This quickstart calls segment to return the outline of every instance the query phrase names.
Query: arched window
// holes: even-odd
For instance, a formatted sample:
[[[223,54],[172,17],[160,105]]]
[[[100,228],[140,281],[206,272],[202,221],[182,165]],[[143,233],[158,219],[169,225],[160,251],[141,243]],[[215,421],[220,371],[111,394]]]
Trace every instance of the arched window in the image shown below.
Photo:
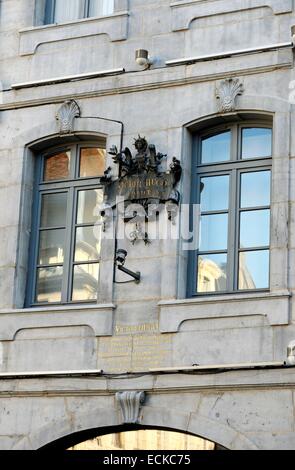
[[[107,15],[112,14],[114,10],[114,0],[46,0],[45,15],[45,24],[60,23],[71,21],[83,18]]]
[[[271,183],[272,129],[268,122],[244,122],[239,124],[225,125],[202,132],[196,136],[194,149],[194,166],[192,192],[193,202],[200,205],[199,246],[191,263],[189,277],[190,281],[189,294],[196,295],[257,290],[265,290],[269,288],[270,215]]]
[[[87,302],[96,301],[98,297],[98,285],[100,266],[100,253],[101,223],[98,208],[103,199],[103,187],[100,181],[105,169],[105,149],[101,146],[84,143],[55,148],[39,156],[36,171],[36,177],[30,257],[31,265],[27,299],[27,306],[46,304],[61,304],[75,302]]]

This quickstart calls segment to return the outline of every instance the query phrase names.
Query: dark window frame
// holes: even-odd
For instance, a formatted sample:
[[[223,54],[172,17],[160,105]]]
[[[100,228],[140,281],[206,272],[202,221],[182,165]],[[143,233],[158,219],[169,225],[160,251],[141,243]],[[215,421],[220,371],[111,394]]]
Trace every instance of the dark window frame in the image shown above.
[[[79,191],[95,189],[104,189],[104,185],[101,182],[101,177],[79,177],[80,156],[82,148],[101,148],[105,149],[105,142],[82,141],[84,142],[56,146],[42,152],[36,156],[35,175],[33,189],[32,222],[29,252],[29,260],[25,307],[43,307],[84,304],[96,304],[99,299],[89,300],[81,300],[77,301],[69,300],[72,295],[74,266],[76,265],[100,263],[100,258],[98,261],[76,262],[74,258],[76,231],[77,226],[92,226],[92,223],[86,224],[78,224],[76,220],[77,204]],[[62,294],[60,302],[36,302],[36,293],[37,271],[39,266],[38,260],[40,232],[47,227],[41,227],[41,203],[43,194],[67,193],[67,213],[65,227],[65,240],[69,240],[68,245],[64,253],[64,262],[48,265],[50,267],[63,266]],[[69,150],[71,151],[72,159],[70,166],[70,178],[63,180],[55,180],[43,181],[44,169],[44,163],[46,158]],[[98,297],[99,295],[100,273],[99,271],[98,288]],[[49,227],[52,230],[57,227]],[[47,266],[42,264],[42,268]]]
[[[250,293],[255,292],[270,292],[270,277],[268,288],[247,289],[243,290],[238,288],[239,264],[239,253],[268,250],[270,259],[270,242],[268,247],[239,248],[240,226],[240,212],[267,209],[271,211],[272,178],[270,181],[270,205],[247,208],[240,208],[240,174],[245,173],[252,173],[262,171],[269,171],[272,176],[273,138],[273,124],[268,120],[246,120],[225,123],[204,129],[193,136],[192,156],[192,171],[191,200],[192,204],[200,204],[201,188],[201,178],[215,176],[230,175],[229,190],[229,205],[228,210],[220,211],[220,213],[228,213],[228,242],[226,250],[208,251],[202,251],[198,249],[191,251],[188,261],[187,292],[188,297],[202,297]],[[198,257],[202,254],[227,254],[227,290],[221,291],[197,292],[198,270]],[[272,130],[272,156],[242,159],[242,130],[248,128],[267,128]],[[201,163],[201,153],[202,139],[216,135],[227,131],[232,131],[230,160],[211,163]],[[215,215],[219,211],[210,211]],[[191,224],[191,231],[195,229]]]

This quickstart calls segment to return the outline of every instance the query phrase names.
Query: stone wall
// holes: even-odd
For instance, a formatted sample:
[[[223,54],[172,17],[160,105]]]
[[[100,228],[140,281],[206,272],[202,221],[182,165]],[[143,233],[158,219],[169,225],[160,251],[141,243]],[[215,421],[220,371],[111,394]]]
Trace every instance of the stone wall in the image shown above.
[[[34,1],[2,0],[0,8],[0,219],[0,369],[2,373],[102,369],[107,373],[147,372],[154,368],[200,365],[285,361],[288,343],[295,337],[293,292],[295,288],[295,230],[294,163],[295,159],[294,110],[289,98],[289,84],[294,78],[292,47],[274,47],[270,50],[167,67],[166,61],[291,42],[291,27],[295,22],[292,0],[178,0],[117,0],[115,14],[105,18],[93,18],[63,25],[42,26],[35,16]],[[99,304],[92,306],[70,306],[24,309],[28,268],[35,161],[41,149],[77,138],[106,139],[107,148],[120,144],[120,126],[114,122],[83,118],[83,116],[99,116],[124,122],[124,146],[132,147],[134,137],[141,133],[161,152],[168,155],[167,167],[174,156],[180,158],[184,170],[180,188],[183,202],[189,202],[191,180],[192,136],[197,130],[212,123],[265,116],[273,121],[274,142],[272,182],[271,263],[270,292],[192,299],[186,299],[187,271],[187,252],[182,252],[180,244],[154,240],[151,245],[121,241],[120,248],[128,248],[128,268],[141,271],[142,279],[139,285],[113,285],[114,241],[104,243]],[[145,409],[142,424],[186,430],[230,448],[295,448],[292,391],[294,383],[293,368],[281,371],[230,373],[224,375],[218,393],[214,388],[221,376],[208,376],[200,393],[203,376],[160,376],[161,394],[152,387],[154,376],[125,380],[117,388],[148,390],[150,403]],[[100,378],[92,391],[90,382],[76,379],[74,398],[67,381],[50,384],[43,380],[10,382],[0,378],[1,398],[7,411],[0,427],[0,448],[36,448],[78,430],[119,425],[113,396],[104,380]],[[236,102],[236,111],[226,116],[220,114],[215,93],[223,79],[237,77],[245,90]],[[60,137],[56,113],[66,99],[75,99],[80,106],[82,118],[75,119],[73,136]],[[46,79],[124,68],[125,72],[115,76],[106,76],[24,88],[12,85]],[[145,71],[134,62],[137,48],[147,48],[154,63]],[[161,213],[160,224],[166,223],[166,214]],[[62,396],[65,385],[69,398]],[[175,393],[175,380],[180,388]],[[127,279],[119,273],[118,280]],[[113,163],[110,155],[107,165]]]

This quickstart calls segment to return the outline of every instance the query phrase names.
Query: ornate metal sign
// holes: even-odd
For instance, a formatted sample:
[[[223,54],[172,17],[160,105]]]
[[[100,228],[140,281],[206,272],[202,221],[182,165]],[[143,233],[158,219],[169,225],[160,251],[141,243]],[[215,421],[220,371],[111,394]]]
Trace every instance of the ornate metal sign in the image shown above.
[[[116,184],[116,193],[132,203],[140,203],[145,207],[152,202],[162,202],[171,201],[178,204],[180,199],[179,192],[175,189],[180,180],[182,172],[180,162],[174,157],[168,172],[160,171],[160,166],[163,160],[167,156],[156,152],[155,145],[149,145],[145,138],[138,136],[134,143],[137,153],[133,156],[127,146],[122,152],[118,152],[115,146],[109,152],[113,157],[114,162],[119,165],[119,178]]]

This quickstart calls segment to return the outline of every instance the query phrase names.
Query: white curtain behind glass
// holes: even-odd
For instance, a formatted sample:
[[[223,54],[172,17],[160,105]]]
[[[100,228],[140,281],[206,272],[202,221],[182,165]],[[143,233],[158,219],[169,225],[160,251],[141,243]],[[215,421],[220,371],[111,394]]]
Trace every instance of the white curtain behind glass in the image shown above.
[[[89,11],[88,16],[90,17],[106,15],[113,13],[114,9],[114,0],[89,0]]]
[[[85,4],[86,0],[55,0],[54,22],[59,23],[78,19],[84,17],[85,11]]]

